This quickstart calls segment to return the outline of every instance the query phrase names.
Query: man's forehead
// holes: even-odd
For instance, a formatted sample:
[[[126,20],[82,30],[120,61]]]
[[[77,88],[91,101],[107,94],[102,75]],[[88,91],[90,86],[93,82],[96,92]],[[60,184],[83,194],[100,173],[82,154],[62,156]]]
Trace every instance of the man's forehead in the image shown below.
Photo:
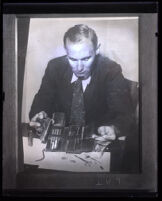
[[[86,58],[92,55],[93,53],[94,55],[94,49],[92,45],[90,43],[90,45],[86,43],[79,43],[75,44],[67,45],[67,54],[72,58],[78,58],[76,59]]]
[[[78,40],[74,41],[71,41],[68,37],[66,41],[66,46],[69,45],[79,45],[84,43],[88,44],[92,44],[93,46],[93,44],[90,38],[83,37]]]

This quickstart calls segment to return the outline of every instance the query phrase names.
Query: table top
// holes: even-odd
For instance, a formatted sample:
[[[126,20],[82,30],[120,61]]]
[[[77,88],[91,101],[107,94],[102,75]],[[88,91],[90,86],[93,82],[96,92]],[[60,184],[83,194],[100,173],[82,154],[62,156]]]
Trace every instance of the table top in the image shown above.
[[[71,171],[76,172],[81,169],[82,169],[83,172],[93,171],[106,172],[121,172],[121,167],[123,155],[123,149],[125,145],[125,141],[120,141],[118,140],[112,143],[103,155],[104,156],[100,157],[101,153],[94,152],[82,153],[83,160],[84,159],[88,160],[90,159],[86,156],[91,153],[92,157],[93,159],[95,154],[95,159],[100,161],[102,164],[102,161],[108,161],[106,162],[106,166],[105,168],[104,162],[102,165],[104,169],[100,168],[97,164],[95,168],[88,167],[84,165],[84,162],[75,156],[74,160],[72,155],[68,153],[68,154],[60,152],[51,152],[53,153],[48,152],[44,152],[45,157],[44,160],[36,161],[37,160],[41,159],[43,156],[43,152],[42,152],[46,146],[46,144],[41,143],[40,139],[36,136],[33,139],[33,146],[30,146],[29,139],[28,140],[29,132],[29,128],[27,123],[23,124],[22,125],[23,149],[24,159],[24,164],[28,166],[29,164],[29,169],[41,170],[50,171]],[[49,158],[58,158],[58,155],[59,156],[64,159],[57,160],[59,164],[61,163],[62,165],[58,167],[57,165],[53,166],[53,164],[54,164],[52,159],[50,160]],[[76,164],[73,160],[81,161],[80,162],[77,162],[78,166]],[[70,168],[72,164],[74,169]],[[52,162],[47,162],[47,160],[51,161]],[[83,165],[79,166],[80,163]],[[92,159],[93,163],[95,161]],[[54,159],[55,163],[56,165],[56,159],[55,161]],[[68,160],[72,162],[66,162],[68,161]],[[79,167],[77,166],[81,167],[83,168],[77,168]],[[47,163],[51,163],[50,165]],[[66,165],[69,164],[70,163],[70,165]]]
[[[97,152],[83,152],[79,154],[70,153],[62,152],[46,152],[45,150],[46,144],[41,143],[40,139],[34,138],[33,137],[33,142],[32,147],[28,142],[28,137],[23,137],[24,160],[24,163],[27,164],[34,165],[38,165],[39,168],[57,170],[75,172],[109,172],[110,170],[110,152],[103,152],[105,153]]]

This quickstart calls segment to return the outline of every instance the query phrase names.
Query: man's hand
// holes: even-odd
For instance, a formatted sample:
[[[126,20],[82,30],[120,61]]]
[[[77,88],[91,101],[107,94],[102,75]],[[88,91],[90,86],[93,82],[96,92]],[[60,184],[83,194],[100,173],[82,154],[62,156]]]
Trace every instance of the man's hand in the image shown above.
[[[115,140],[116,138],[115,127],[113,126],[102,126],[98,128],[98,134],[99,134],[104,138],[108,140]]]
[[[41,125],[39,121],[42,120],[42,119],[47,117],[47,115],[44,111],[40,111],[42,112],[37,113],[31,120],[29,124],[30,126],[36,129],[36,131],[41,132],[42,128],[41,129]]]
[[[102,126],[98,128],[98,134],[100,135],[95,135],[95,134],[91,137],[94,138],[96,142],[95,151],[102,152],[103,152],[107,145],[109,145],[111,142],[112,141],[116,139],[115,127],[113,126]]]

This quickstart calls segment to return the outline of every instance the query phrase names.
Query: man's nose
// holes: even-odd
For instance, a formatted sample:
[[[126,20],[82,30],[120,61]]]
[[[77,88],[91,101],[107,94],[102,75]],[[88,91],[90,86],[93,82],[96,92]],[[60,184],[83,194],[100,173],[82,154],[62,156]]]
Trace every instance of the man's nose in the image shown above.
[[[78,71],[80,71],[84,69],[84,66],[82,61],[80,60],[78,60]]]

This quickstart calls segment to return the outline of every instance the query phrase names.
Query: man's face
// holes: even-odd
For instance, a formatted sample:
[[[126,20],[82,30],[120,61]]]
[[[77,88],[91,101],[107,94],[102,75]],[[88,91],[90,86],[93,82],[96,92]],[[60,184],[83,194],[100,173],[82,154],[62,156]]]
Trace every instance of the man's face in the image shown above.
[[[79,42],[73,43],[67,39],[66,44],[66,50],[68,59],[73,72],[77,77],[82,77],[82,79],[87,79],[90,75],[91,71],[91,67],[95,58],[96,54],[96,50],[94,48],[92,41],[86,38],[84,38]]]

